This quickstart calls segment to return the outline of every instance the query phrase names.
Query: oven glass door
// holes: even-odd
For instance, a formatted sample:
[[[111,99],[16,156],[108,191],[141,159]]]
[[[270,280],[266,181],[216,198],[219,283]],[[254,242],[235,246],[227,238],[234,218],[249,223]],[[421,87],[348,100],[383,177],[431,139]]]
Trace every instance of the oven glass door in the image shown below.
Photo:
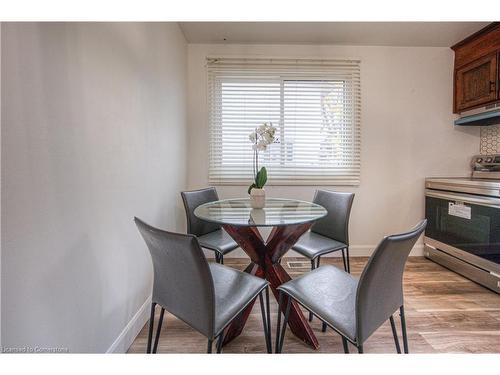
[[[439,192],[426,192],[426,217],[428,221],[426,229],[426,236],[500,265],[500,207],[498,198],[479,197],[462,194]]]

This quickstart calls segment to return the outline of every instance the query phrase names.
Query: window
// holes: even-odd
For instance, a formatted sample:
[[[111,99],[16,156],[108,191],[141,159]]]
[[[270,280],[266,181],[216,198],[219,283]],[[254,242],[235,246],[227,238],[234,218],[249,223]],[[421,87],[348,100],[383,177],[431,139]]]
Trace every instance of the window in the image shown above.
[[[283,185],[287,184],[358,185],[360,172],[360,62],[355,60],[253,59],[220,58],[208,60],[208,94],[210,134],[209,182],[216,185],[233,184],[248,184],[252,179],[252,148],[248,136],[254,128],[265,122],[272,122],[277,129],[277,141],[259,155],[260,164],[268,168],[269,184]]]

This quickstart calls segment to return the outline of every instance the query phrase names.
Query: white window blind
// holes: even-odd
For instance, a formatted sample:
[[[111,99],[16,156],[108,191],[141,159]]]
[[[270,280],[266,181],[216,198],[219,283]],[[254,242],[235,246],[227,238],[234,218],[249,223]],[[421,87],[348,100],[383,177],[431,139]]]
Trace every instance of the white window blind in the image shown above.
[[[257,59],[212,58],[207,60],[210,138],[209,167],[209,182],[214,185],[235,184],[248,184],[253,180],[252,169],[253,149],[248,137],[254,128],[265,122],[272,122],[277,129],[277,141],[259,154],[259,165],[268,168],[269,184],[282,184],[359,185],[360,165],[360,61],[353,60]]]

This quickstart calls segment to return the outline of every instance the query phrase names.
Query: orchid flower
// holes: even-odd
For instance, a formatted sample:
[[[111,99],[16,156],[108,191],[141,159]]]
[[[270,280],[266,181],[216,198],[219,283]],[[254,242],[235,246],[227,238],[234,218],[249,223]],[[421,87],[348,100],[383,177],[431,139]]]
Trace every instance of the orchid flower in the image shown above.
[[[256,128],[249,136],[249,141],[253,144],[252,147],[254,151],[253,170],[255,178],[254,177],[255,182],[249,187],[248,192],[249,194],[252,188],[262,188],[267,181],[267,172],[265,167],[262,167],[259,171],[258,158],[258,153],[261,151],[266,151],[267,147],[271,144],[275,142],[275,138],[276,128],[271,123],[265,123]]]

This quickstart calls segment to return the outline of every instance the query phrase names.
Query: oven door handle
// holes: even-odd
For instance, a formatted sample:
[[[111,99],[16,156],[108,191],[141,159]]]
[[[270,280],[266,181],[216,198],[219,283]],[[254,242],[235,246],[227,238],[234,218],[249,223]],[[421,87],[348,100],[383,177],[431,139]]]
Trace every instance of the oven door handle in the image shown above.
[[[433,191],[435,190],[425,189],[425,196],[444,199],[452,201],[459,201],[465,203],[474,204],[496,208],[500,208],[500,198],[495,198],[479,196],[473,196],[464,194],[460,194],[443,192]]]

